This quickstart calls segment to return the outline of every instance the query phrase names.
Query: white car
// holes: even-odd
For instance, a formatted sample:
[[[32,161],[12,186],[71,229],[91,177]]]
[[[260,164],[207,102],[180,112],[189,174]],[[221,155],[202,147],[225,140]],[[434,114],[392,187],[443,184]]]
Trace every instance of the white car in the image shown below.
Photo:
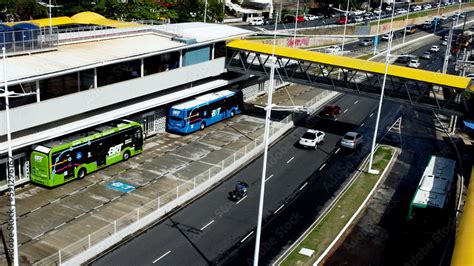
[[[397,15],[402,14],[406,14],[407,12],[408,11],[402,8],[398,8],[400,9],[396,9],[395,12]]]
[[[250,19],[248,22],[249,25],[255,26],[259,26],[264,25],[264,20],[261,18],[252,18],[254,19]]]
[[[393,32],[392,34],[388,33],[387,33],[383,35],[381,39],[385,41],[387,41],[391,38],[389,37],[393,37]]]
[[[441,43],[441,45],[446,46],[448,45],[448,41],[447,40],[443,40]]]
[[[341,47],[340,47],[336,45],[331,45],[333,46],[328,47],[326,50],[327,53],[334,54],[341,52]]]
[[[304,16],[305,21],[313,21],[317,19],[318,18],[314,15],[310,14]]]
[[[432,45],[429,51],[432,52],[438,52],[440,49],[440,47],[436,45]]]
[[[431,53],[430,51],[426,51],[422,54],[424,55],[421,55],[421,58],[424,59],[430,60],[431,58]]]
[[[422,7],[418,5],[414,5],[416,6],[412,6],[411,8],[413,12],[420,11],[422,10]]]
[[[325,137],[325,133],[321,131],[309,129],[305,133],[300,139],[298,144],[306,148],[309,147],[316,149],[317,149],[317,145],[323,142]]]
[[[356,23],[361,22],[363,22],[364,19],[360,16],[356,16],[355,18],[354,16],[354,19]]]
[[[414,59],[410,60],[410,61],[407,66],[410,67],[414,68],[418,68],[420,65],[420,61],[419,63],[418,59]]]

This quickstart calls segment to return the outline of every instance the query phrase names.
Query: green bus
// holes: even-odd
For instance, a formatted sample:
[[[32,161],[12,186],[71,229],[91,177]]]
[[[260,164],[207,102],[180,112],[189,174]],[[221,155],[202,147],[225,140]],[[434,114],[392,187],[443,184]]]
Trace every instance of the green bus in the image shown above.
[[[33,146],[33,150],[30,157],[31,169],[31,181],[38,184],[48,187],[53,187],[78,178],[84,178],[85,175],[115,163],[125,160],[143,151],[143,131],[141,125],[136,122],[125,120],[116,120],[95,127],[56,139],[51,140],[41,144]]]

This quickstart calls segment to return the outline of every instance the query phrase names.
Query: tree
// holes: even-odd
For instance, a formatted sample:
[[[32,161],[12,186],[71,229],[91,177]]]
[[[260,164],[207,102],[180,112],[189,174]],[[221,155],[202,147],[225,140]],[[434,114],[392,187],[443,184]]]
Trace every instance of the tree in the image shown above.
[[[34,0],[2,0],[0,3],[1,16],[0,19],[3,21],[13,21],[30,20],[38,18],[43,18],[47,16],[48,12],[46,7],[40,5]]]

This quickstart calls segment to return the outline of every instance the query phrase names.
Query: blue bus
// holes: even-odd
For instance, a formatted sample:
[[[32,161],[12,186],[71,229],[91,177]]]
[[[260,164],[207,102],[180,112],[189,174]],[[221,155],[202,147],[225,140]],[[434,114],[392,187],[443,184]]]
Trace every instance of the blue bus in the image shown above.
[[[243,101],[241,92],[237,90],[223,90],[199,96],[198,96],[190,100],[171,106],[168,113],[167,122],[167,131],[172,132],[186,134],[199,130],[225,119],[241,113]]]

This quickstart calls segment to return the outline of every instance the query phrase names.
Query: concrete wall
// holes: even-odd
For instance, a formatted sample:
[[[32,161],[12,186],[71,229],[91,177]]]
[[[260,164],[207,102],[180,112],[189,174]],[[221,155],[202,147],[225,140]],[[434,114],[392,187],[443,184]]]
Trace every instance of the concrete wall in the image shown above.
[[[223,57],[218,59],[173,70],[130,80],[93,89],[63,96],[27,105],[14,108],[10,110],[11,132],[16,132],[84,113],[97,109],[167,89],[173,87],[199,80],[205,77],[217,76],[225,72],[225,58]],[[0,136],[6,135],[6,116],[5,111],[0,111]]]

